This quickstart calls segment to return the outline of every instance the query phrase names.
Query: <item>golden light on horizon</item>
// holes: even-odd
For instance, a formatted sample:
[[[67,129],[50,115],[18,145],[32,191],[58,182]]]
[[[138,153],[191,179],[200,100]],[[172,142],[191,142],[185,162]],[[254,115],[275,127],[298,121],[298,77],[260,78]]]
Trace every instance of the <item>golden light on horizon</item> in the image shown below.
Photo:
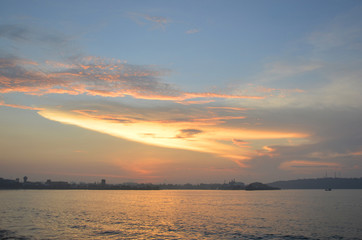
[[[270,140],[277,139],[304,138],[308,136],[302,133],[284,132],[255,130],[251,129],[230,128],[218,126],[204,126],[191,122],[175,122],[166,124],[155,121],[141,121],[123,122],[92,117],[72,111],[68,112],[60,110],[45,109],[38,112],[41,116],[47,119],[84,128],[117,137],[145,144],[168,148],[181,149],[202,152],[213,154],[239,162],[245,161],[255,154],[256,149],[241,147],[234,144],[236,138],[250,141],[267,139]]]

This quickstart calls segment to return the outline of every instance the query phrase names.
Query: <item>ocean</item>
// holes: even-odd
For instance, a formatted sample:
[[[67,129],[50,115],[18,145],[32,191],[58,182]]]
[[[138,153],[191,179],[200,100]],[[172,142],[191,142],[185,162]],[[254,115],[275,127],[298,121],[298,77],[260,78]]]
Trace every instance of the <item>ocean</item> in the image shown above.
[[[247,191],[209,190],[158,190],[154,191],[128,190],[0,190],[0,239],[184,239],[362,239],[362,190],[334,190],[330,191],[316,190]]]

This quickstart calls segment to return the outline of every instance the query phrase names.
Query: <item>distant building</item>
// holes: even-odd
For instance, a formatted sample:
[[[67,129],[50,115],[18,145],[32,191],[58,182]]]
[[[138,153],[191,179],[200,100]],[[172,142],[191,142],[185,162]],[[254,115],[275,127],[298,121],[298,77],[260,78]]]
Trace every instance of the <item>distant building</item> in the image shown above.
[[[26,183],[27,183],[28,177],[26,176],[23,177],[23,182]]]
[[[104,179],[101,180],[101,185],[104,186],[106,185],[106,180]]]
[[[17,189],[21,188],[21,187],[20,183],[15,180],[6,179],[0,178],[0,189]]]
[[[62,181],[51,181],[50,184],[50,188],[59,189],[66,189],[70,188],[70,184],[68,182]]]

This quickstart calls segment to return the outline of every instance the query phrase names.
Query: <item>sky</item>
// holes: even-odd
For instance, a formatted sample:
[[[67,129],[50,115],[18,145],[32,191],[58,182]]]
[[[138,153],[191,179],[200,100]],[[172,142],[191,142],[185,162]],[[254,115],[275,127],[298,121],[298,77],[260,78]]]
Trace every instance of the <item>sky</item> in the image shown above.
[[[163,1],[83,1],[1,0],[0,19],[0,177],[13,179],[27,175],[30,181],[60,180],[79,182],[95,182],[106,179],[108,183],[136,182],[143,183],[222,183],[233,179],[247,183],[257,181],[266,182],[304,178],[337,177],[362,177],[362,2],[358,0],[295,0]]]

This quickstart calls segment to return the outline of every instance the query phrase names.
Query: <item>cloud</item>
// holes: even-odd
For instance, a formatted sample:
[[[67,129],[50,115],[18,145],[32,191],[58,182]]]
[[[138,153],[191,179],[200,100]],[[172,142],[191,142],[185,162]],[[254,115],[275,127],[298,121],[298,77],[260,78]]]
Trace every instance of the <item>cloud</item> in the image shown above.
[[[301,168],[304,169],[317,169],[324,168],[322,169],[331,168],[340,168],[341,166],[340,164],[331,162],[327,162],[309,161],[298,160],[295,160],[291,161],[285,162],[280,165],[280,168],[286,170],[297,170]]]
[[[232,142],[236,145],[240,147],[251,147],[247,145],[250,143],[243,140],[237,139],[232,139]]]
[[[175,102],[185,105],[203,104],[205,104],[210,103],[216,101],[214,100],[196,100],[192,101],[188,100],[182,100],[178,101]]]
[[[309,44],[314,47],[314,52],[324,52],[328,51],[339,50],[339,55],[341,48],[344,52],[346,50],[361,51],[362,49],[361,41],[362,31],[361,27],[362,21],[360,17],[362,9],[360,5],[351,10],[334,18],[328,25],[322,26],[318,29],[311,33],[306,39]]]
[[[362,151],[350,151],[346,150],[348,151],[342,153],[329,151],[327,152],[323,152],[319,151],[313,152],[308,155],[308,157],[312,158],[325,159],[329,159],[344,158],[356,156],[362,156]]]
[[[18,42],[31,42],[35,43],[48,44],[54,46],[65,46],[69,40],[67,37],[62,34],[51,31],[45,31],[40,29],[34,28],[36,27],[20,24],[0,24],[0,38],[4,38],[12,40]]]
[[[251,80],[254,80],[253,86],[247,85],[242,85],[239,89],[235,89],[234,93],[242,93],[257,94],[259,91],[269,95],[263,101],[257,102],[248,102],[246,106],[249,107],[265,109],[288,108],[316,108],[320,109],[333,108],[351,108],[362,109],[362,101],[362,84],[360,80],[362,76],[361,66],[362,62],[360,57],[362,53],[362,46],[361,42],[362,31],[360,27],[362,23],[361,14],[362,7],[358,6],[345,13],[338,15],[326,24],[316,27],[313,32],[306,34],[293,48],[288,50],[291,54],[282,56],[265,64],[264,68],[260,74],[256,74]],[[282,91],[277,90],[282,86],[290,88]],[[289,91],[294,89],[298,91]]]
[[[144,19],[148,20],[148,21],[152,22],[155,28],[160,28],[164,30],[167,24],[168,24],[172,21],[168,19],[163,17],[155,16],[144,15]]]
[[[248,108],[232,107],[207,107],[210,109],[217,109],[229,111],[244,111],[249,110]]]
[[[262,101],[246,101],[244,107],[249,108],[269,109],[297,108],[316,108],[320,109],[329,108],[362,108],[362,96],[360,93],[362,90],[362,83],[360,80],[362,76],[362,71],[357,65],[361,64],[361,61],[356,59],[350,63],[341,63],[336,66],[335,63],[323,63],[323,68],[313,70],[309,75],[293,79],[291,74],[286,80],[279,80],[274,83],[276,85],[289,85],[291,89],[284,89],[268,87],[264,85],[249,84],[242,86],[232,92],[235,94],[245,94],[257,96],[262,93],[264,97]]]
[[[8,107],[22,109],[31,110],[40,111],[45,109],[43,108],[33,107],[21,105],[15,104],[7,104],[3,101],[0,101],[0,106],[3,106]]]
[[[87,117],[95,119],[112,121],[113,122],[130,123],[134,122],[133,117],[129,117],[118,114],[110,114],[112,113],[106,114],[99,114],[97,110],[88,110],[84,109],[86,110],[73,110],[71,111]]]
[[[129,16],[136,22],[141,25],[145,25],[145,24],[149,25],[150,23],[152,29],[154,30],[157,29],[165,30],[167,25],[169,25],[172,21],[171,19],[160,16],[152,16],[147,14],[137,13],[129,13]]]
[[[269,152],[273,152],[276,150],[272,148],[273,147],[268,146],[264,146],[263,149]]]
[[[179,90],[172,85],[162,82],[161,77],[168,74],[169,70],[149,66],[129,64],[115,59],[105,59],[94,57],[85,57],[68,63],[49,61],[42,63],[37,63],[30,60],[15,58],[0,58],[0,93],[22,92],[22,93],[41,96],[47,94],[64,94],[77,95],[84,94],[92,96],[113,97],[120,97],[131,96],[138,99],[159,100],[181,102],[186,100],[202,98],[213,99],[211,98],[254,99],[260,99],[263,97],[257,96],[248,96],[221,94],[208,92],[204,93],[190,93]]]
[[[13,40],[19,41],[20,40],[28,40],[34,38],[36,35],[26,27],[24,25],[8,24],[3,24],[1,25],[0,26],[0,37],[7,38]]]
[[[244,95],[242,94],[255,95],[262,94],[265,98],[261,101],[245,101],[244,107],[249,108],[269,110],[270,109],[331,109],[336,108],[340,109],[349,108],[354,108],[359,112],[362,108],[362,83],[360,80],[362,76],[361,66],[362,62],[360,57],[362,53],[361,36],[362,36],[361,23],[361,7],[358,7],[348,12],[335,17],[333,20],[322,26],[316,27],[316,30],[308,34],[304,37],[293,47],[288,49],[288,54],[284,54],[265,64],[261,72],[250,78],[253,83],[247,83],[233,89],[233,94]]]
[[[236,113],[231,114],[227,113],[220,113],[211,111],[202,107],[178,107],[174,106],[172,109],[168,108],[162,108],[158,109],[152,108],[145,108],[127,107],[120,105],[114,108],[113,106],[102,105],[99,109],[74,109],[69,111],[77,113],[90,118],[104,120],[113,120],[117,122],[129,122],[129,123],[141,121],[150,122],[161,124],[189,124],[207,126],[213,126],[225,123],[231,120],[240,120],[245,119],[245,116],[241,116]],[[169,112],[172,111],[172,114]]]
[[[184,95],[180,100],[186,99],[203,98],[220,98],[237,99],[262,99],[265,97],[259,96],[254,96],[238,95],[222,94],[207,92],[205,93],[184,93]]]
[[[277,180],[276,176],[293,179],[297,173],[299,177],[309,177],[324,176],[326,171],[340,171],[344,177],[359,177],[360,171],[356,170],[356,166],[361,169],[362,131],[360,124],[362,121],[362,115],[360,110],[351,106],[338,107],[336,102],[336,106],[330,105],[330,107],[321,106],[299,107],[300,106],[287,105],[281,108],[257,108],[251,109],[246,112],[248,123],[253,123],[254,119],[258,119],[258,125],[243,125],[249,128],[253,126],[263,129],[269,129],[301,132],[309,134],[308,139],[287,139],[288,143],[280,142],[276,140],[268,141],[263,140],[257,141],[246,140],[245,138],[235,136],[235,139],[240,139],[250,142],[252,147],[257,150],[257,154],[249,156],[251,157],[247,162],[251,170],[260,174],[260,178]],[[309,164],[310,162],[319,164]],[[234,127],[238,127],[235,123]]]
[[[203,132],[202,130],[194,129],[181,129],[177,135],[176,137],[179,138],[191,138],[195,136],[197,134],[199,134]]]
[[[186,31],[186,34],[194,34],[200,32],[200,30],[198,29],[190,29]]]
[[[302,75],[308,73],[315,71],[323,67],[322,63],[317,61],[311,62],[301,62],[295,63],[287,62],[289,63],[279,61],[277,62],[272,62],[267,64],[263,73],[256,78],[258,78],[257,80],[263,83],[266,83],[274,81],[279,81],[284,79]]]
[[[235,162],[240,166],[244,166],[245,161],[249,160],[252,156],[257,154],[254,148],[241,148],[231,142],[242,144],[240,138],[247,140],[249,142],[268,139],[271,141],[278,139],[306,138],[307,134],[295,132],[279,132],[277,131],[227,127],[216,124],[215,125],[199,124],[200,120],[196,116],[185,119],[179,119],[177,112],[165,109],[148,109],[136,111],[136,108],[125,108],[121,109],[117,106],[118,115],[110,113],[110,109],[101,111],[94,109],[73,110],[57,109],[46,109],[39,111],[40,115],[50,120],[57,121],[65,124],[69,124],[121,138],[145,144],[168,148],[188,150],[212,154],[220,157],[229,159]],[[228,116],[216,116],[212,118],[228,119]]]
[[[319,171],[334,168],[344,169],[361,167],[361,142],[362,76],[360,54],[360,21],[351,25],[336,23],[326,29],[314,32],[306,38],[306,42],[312,50],[303,51],[303,56],[291,57],[276,60],[266,64],[262,72],[251,79],[256,81],[252,84],[243,85],[229,93],[221,92],[186,92],[164,80],[172,71],[155,66],[131,64],[125,61],[89,56],[70,57],[62,60],[49,60],[43,61],[6,55],[0,57],[0,94],[25,97],[17,93],[40,96],[38,99],[51,98],[55,95],[82,95],[82,97],[72,97],[72,102],[65,102],[63,97],[57,97],[63,107],[42,107],[18,105],[0,101],[0,106],[39,111],[40,115],[51,120],[80,127],[136,142],[165,148],[189,150],[210,154],[215,158],[228,158],[243,168],[248,167],[266,174],[273,174],[286,172]],[[15,43],[26,43],[47,44],[56,49],[66,47],[68,39],[61,34],[43,31],[32,26],[16,25],[0,25],[0,37]],[[165,30],[172,21],[164,17],[141,14],[131,14],[135,21],[151,29]],[[129,98],[160,101],[131,101],[143,104],[144,108],[114,103],[120,101],[129,102]],[[141,168],[141,164],[133,170],[150,174],[151,170],[147,168]],[[198,33],[199,29],[190,29],[185,33],[190,34]],[[86,96],[87,104],[76,102]],[[100,103],[92,105],[93,100]]]

